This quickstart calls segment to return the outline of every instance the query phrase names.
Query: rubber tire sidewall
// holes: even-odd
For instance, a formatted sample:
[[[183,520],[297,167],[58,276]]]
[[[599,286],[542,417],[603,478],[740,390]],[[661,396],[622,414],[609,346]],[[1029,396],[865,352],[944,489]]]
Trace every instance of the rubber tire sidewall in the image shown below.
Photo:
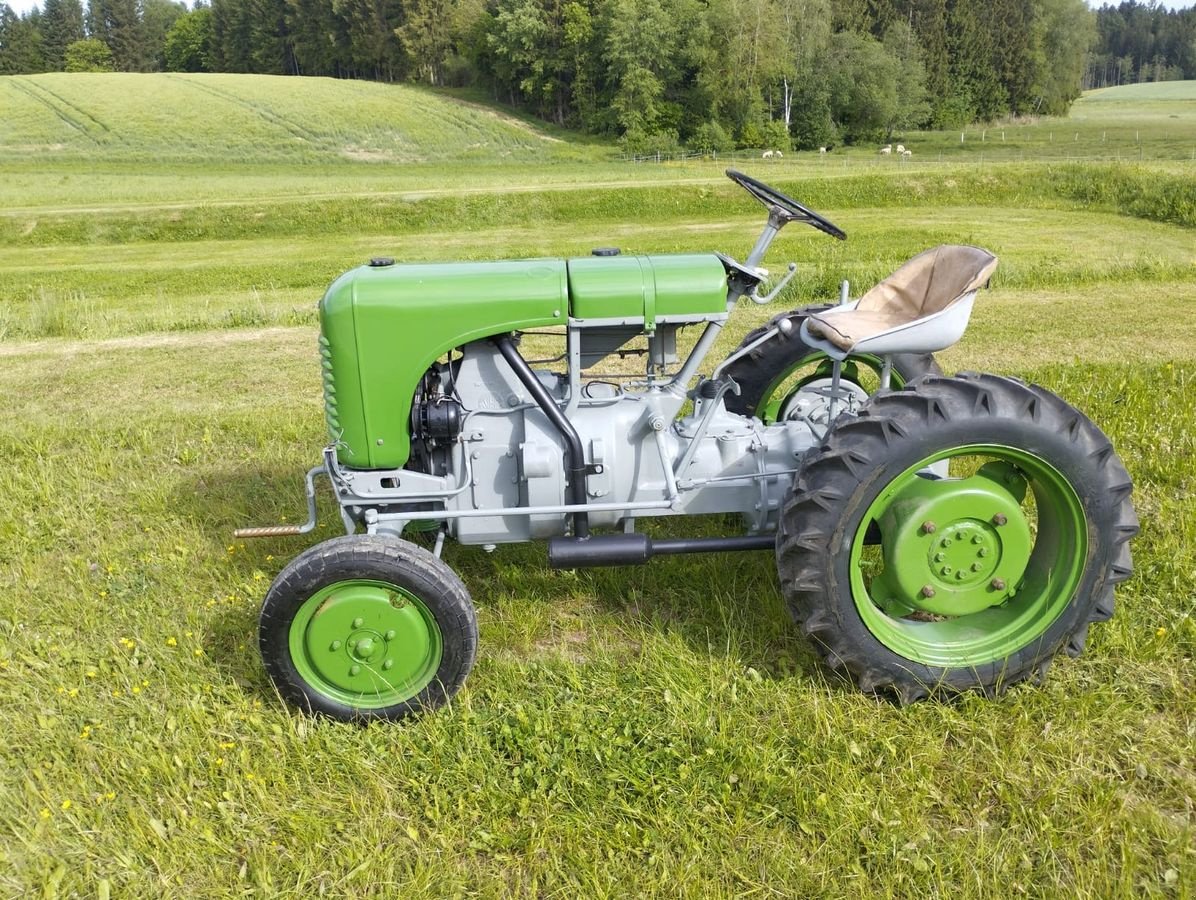
[[[919,685],[930,692],[981,689],[991,692],[1040,672],[1073,635],[1086,633],[1088,624],[1111,615],[1112,566],[1126,537],[1118,532],[1123,520],[1122,499],[1115,486],[1130,479],[1114,453],[1108,451],[1116,465],[1095,464],[1087,452],[1094,440],[1108,441],[1082,413],[1048,392],[1005,379],[992,378],[1016,386],[1039,401],[1035,407],[1038,418],[969,415],[961,396],[935,389],[954,379],[933,377],[916,385],[917,394],[952,408],[945,421],[923,423],[922,428],[909,428],[910,421],[901,421],[885,454],[855,480],[855,486],[831,504],[826,515],[838,517],[831,528],[822,605],[830,616],[836,633],[831,640],[824,640],[815,629],[804,629],[824,648],[833,667],[846,667],[865,687],[871,682],[898,687]],[[944,668],[919,662],[897,654],[871,632],[856,605],[851,586],[852,545],[867,509],[892,480],[937,451],[979,444],[1002,444],[1032,453],[1055,467],[1073,488],[1084,511],[1087,529],[1087,554],[1079,584],[1063,610],[1042,633],[1008,656],[975,666]],[[808,619],[814,611],[790,602],[790,609],[799,620]],[[844,423],[842,447],[850,447],[851,422]],[[1082,440],[1066,424],[1078,416]],[[878,414],[893,401],[880,400]],[[1107,596],[1108,613],[1100,605]],[[778,540],[778,565],[782,549]],[[815,475],[807,465],[806,476]],[[906,392],[887,392],[893,397]]]
[[[354,534],[321,542],[294,559],[275,579],[264,600],[259,621],[259,645],[267,673],[283,698],[301,709],[343,721],[394,720],[444,706],[461,687],[475,660],[478,638],[476,615],[466,587],[448,565],[424,549],[398,538]],[[322,589],[334,583],[357,579],[378,580],[404,589],[417,596],[437,623],[441,641],[441,660],[434,678],[415,697],[391,706],[370,709],[351,706],[329,697],[310,685],[300,674],[291,657],[289,642],[291,625],[302,606]]]

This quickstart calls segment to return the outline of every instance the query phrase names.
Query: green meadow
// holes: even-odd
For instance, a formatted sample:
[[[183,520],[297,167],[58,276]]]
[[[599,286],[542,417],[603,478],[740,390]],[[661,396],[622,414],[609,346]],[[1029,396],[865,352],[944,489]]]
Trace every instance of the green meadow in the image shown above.
[[[903,136],[909,160],[881,159],[873,148],[644,163],[620,160],[618,150],[449,93],[367,83],[243,76],[49,75],[0,79],[0,586],[0,896],[460,896],[1193,897],[1196,885],[1196,83],[1142,85],[1087,94],[1069,117]],[[577,255],[607,244],[638,252],[718,250],[743,257],[763,224],[762,210],[721,174],[728,163],[775,184],[845,228],[846,243],[791,225],[772,247],[770,264],[799,263],[793,286],[773,307],[742,306],[721,338],[716,357],[780,309],[835,297],[844,277],[860,292],[920,250],[944,242],[984,245],[1002,260],[962,342],[940,357],[945,370],[985,369],[1035,380],[1082,408],[1109,434],[1134,478],[1142,532],[1133,545],[1136,576],[1119,589],[1117,616],[1092,630],[1085,655],[1056,661],[1045,684],[902,709],[862,694],[821,667],[784,612],[769,554],[659,559],[644,568],[551,572],[541,545],[446,549],[479,608],[479,662],[452,708],[402,726],[354,727],[303,717],[277,699],[256,655],[256,616],[265,588],[293,555],[340,529],[330,502],[314,536],[234,542],[232,529],[302,517],[302,479],[324,442],[314,307],[328,281],[375,254],[415,260]],[[685,521],[657,524],[657,533],[701,534],[717,525]]]

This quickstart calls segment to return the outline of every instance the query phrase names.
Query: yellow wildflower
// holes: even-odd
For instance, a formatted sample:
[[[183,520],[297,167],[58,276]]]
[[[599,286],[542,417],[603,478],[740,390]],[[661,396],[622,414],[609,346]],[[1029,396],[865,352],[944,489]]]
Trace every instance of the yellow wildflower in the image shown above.
[[[70,809],[72,805],[72,801],[69,799],[65,799],[60,803],[60,808],[64,811]]]
[[[177,646],[177,638],[171,636],[166,639],[165,643],[169,647],[173,647]]]
[[[49,809],[43,807],[39,813],[39,817],[44,820],[50,818],[51,814]]]
[[[97,677],[97,672],[94,670],[86,670],[86,677],[93,679]]]
[[[1167,632],[1167,629],[1163,627],[1159,627],[1156,632],[1156,636],[1161,637],[1165,636]]]

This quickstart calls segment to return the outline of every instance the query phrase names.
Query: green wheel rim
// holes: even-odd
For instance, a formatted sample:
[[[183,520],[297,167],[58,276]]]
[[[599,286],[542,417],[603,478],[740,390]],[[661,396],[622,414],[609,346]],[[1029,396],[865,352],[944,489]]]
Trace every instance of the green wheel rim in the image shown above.
[[[436,676],[443,652],[441,631],[427,606],[413,592],[386,582],[365,579],[340,581],[325,587],[301,605],[288,633],[289,654],[298,673],[312,689],[338,702],[362,709],[379,709],[415,698]]]
[[[813,380],[831,377],[831,360],[822,352],[816,351],[806,355],[785,369],[771,382],[763,393],[754,414],[766,424],[776,423],[781,411],[791,396]],[[843,379],[858,383],[858,371],[852,364],[863,364],[879,378],[883,368],[883,359],[867,354],[851,355],[844,366]],[[776,390],[795,373],[804,367],[816,363],[821,363],[816,370],[796,383],[790,390],[778,395]],[[890,385],[894,388],[901,388],[906,383],[894,366],[890,374]]]
[[[930,666],[953,668],[977,666],[1005,659],[1043,636],[1070,603],[1081,581],[1088,550],[1087,520],[1079,497],[1067,478],[1046,460],[1018,448],[993,444],[975,444],[948,449],[924,458],[889,482],[865,512],[851,545],[850,582],[855,607],[873,636],[898,655]],[[972,476],[936,479],[925,474],[930,465],[964,457],[988,459]],[[881,560],[865,555],[865,536],[881,535]]]

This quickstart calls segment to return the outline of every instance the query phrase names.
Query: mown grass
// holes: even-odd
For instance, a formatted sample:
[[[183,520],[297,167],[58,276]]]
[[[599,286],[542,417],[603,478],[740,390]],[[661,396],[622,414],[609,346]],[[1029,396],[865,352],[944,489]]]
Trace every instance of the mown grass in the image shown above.
[[[59,213],[42,218],[0,217],[0,340],[50,336],[99,337],[150,331],[313,323],[315,301],[336,274],[378,253],[409,260],[587,254],[593,246],[615,244],[635,253],[718,249],[743,254],[759,221],[756,206],[729,183],[607,187],[596,196],[578,187],[512,191],[509,173],[492,190],[449,196],[270,201],[163,209]],[[986,246],[1004,257],[995,284],[1015,290],[1127,280],[1175,285],[1193,274],[1190,232],[1152,223],[1152,217],[1190,225],[1196,221],[1196,189],[1192,183],[1148,169],[1012,168],[993,174],[959,171],[944,179],[921,174],[859,176],[825,181],[809,177],[780,184],[839,221],[852,235],[846,244],[831,243],[807,228],[786,231],[775,251],[798,261],[803,271],[785,300],[796,303],[834,296],[841,278],[865,285],[882,277],[929,242],[969,242]],[[1043,233],[1059,238],[1044,248]]]
[[[775,170],[793,194],[828,212],[852,234],[844,245],[804,229],[786,230],[771,256],[803,265],[789,304],[833,295],[840,276],[862,288],[920,249],[943,240],[982,243],[1003,261],[963,343],[941,357],[947,369],[978,368],[1032,377],[1078,404],[1109,433],[1134,477],[1143,532],[1133,546],[1138,574],[1118,592],[1118,616],[1093,630],[1086,655],[1056,664],[1045,686],[1020,685],[1005,697],[896,708],[864,696],[824,671],[787,620],[768,555],[666,559],[641,568],[568,574],[548,571],[540,545],[446,550],[478,604],[482,639],[477,667],[452,709],[403,727],[352,728],[298,716],[273,695],[255,652],[256,608],[271,578],[301,549],[336,532],[330,504],[315,536],[252,543],[230,542],[232,528],[299,516],[302,477],[324,441],[312,304],[333,274],[378,252],[413,259],[584,253],[602,243],[639,251],[718,249],[743,255],[762,218],[713,168],[491,166],[463,172],[474,195],[407,197],[447,171],[432,165],[382,176],[376,164],[211,166],[169,185],[165,168],[123,180],[121,164],[73,197],[61,170],[0,183],[9,213],[0,227],[0,454],[0,729],[0,895],[410,895],[1191,896],[1196,879],[1196,604],[1190,582],[1196,569],[1196,223],[1170,213],[1168,190],[1191,191],[1174,166],[859,171],[821,180],[799,164]],[[720,340],[717,356],[778,309],[744,305]],[[685,534],[711,533],[732,523],[684,521],[651,526]]]
[[[455,709],[408,726],[359,729],[299,718],[274,699],[254,653],[255,606],[269,579],[304,542],[228,543],[232,526],[296,514],[299,475],[322,438],[308,329],[271,333],[235,332],[156,347],[32,344],[0,370],[0,387],[12,401],[0,444],[16,465],[0,476],[10,510],[0,530],[7,609],[0,652],[5,725],[2,883],[14,892],[57,879],[62,892],[93,892],[106,879],[117,893],[221,894],[238,886],[299,895],[397,887],[426,892],[677,893],[967,894],[1175,894],[1193,876],[1193,618],[1188,582],[1193,564],[1193,359],[1133,366],[1091,362],[1020,369],[1075,400],[1107,428],[1134,472],[1145,530],[1135,548],[1140,574],[1121,591],[1119,617],[1096,630],[1087,656],[1059,664],[1045,687],[1024,686],[996,703],[975,698],[902,710],[877,703],[822,673],[782,612],[771,565],[763,556],[671,561],[641,569],[564,575],[546,570],[541,547],[449,550],[481,609],[482,654]],[[962,348],[954,362],[985,364]],[[1042,332],[1026,320],[1018,337]]]

